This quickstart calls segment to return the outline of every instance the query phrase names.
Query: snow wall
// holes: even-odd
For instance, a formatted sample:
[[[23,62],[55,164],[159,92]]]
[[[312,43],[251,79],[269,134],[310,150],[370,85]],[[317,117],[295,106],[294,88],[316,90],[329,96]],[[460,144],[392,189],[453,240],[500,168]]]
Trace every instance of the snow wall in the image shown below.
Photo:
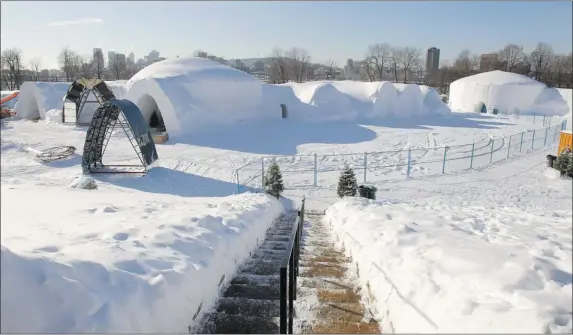
[[[54,110],[62,110],[65,96],[71,83],[65,82],[24,82],[20,88],[20,93],[18,97],[18,102],[14,105],[14,109],[18,116],[27,119],[45,119],[47,111]],[[125,86],[126,81],[105,81],[117,98],[122,99],[126,91]],[[82,113],[81,119],[89,121],[97,108],[97,104],[87,104]],[[96,100],[92,93],[88,100]]]
[[[557,89],[549,88],[537,81],[523,75],[496,70],[459,79],[450,84],[449,99],[449,106],[452,110],[473,113],[477,104],[481,102],[485,103],[488,111],[496,108],[502,112],[514,113],[517,109],[521,114],[532,114],[558,116],[566,115],[569,109],[566,102]]]

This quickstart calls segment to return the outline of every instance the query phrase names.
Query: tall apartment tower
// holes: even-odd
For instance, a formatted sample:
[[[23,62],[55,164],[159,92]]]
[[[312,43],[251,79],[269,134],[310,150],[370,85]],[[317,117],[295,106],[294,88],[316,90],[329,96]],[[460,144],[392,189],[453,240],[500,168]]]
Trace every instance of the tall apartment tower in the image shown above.
[[[438,71],[439,67],[440,49],[434,48],[436,47],[432,47],[427,50],[426,63],[426,71],[428,74],[432,74]]]

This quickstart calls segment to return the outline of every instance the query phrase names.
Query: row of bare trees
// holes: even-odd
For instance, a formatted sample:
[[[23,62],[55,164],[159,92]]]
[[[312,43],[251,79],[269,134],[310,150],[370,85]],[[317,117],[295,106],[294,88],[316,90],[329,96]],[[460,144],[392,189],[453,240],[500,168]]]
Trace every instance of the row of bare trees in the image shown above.
[[[298,83],[306,81],[314,77],[314,68],[310,65],[311,58],[308,52],[303,49],[294,47],[287,51],[274,47],[267,72],[269,82],[276,84],[287,83],[285,82],[293,81]]]
[[[361,75],[361,79],[371,81],[387,80],[390,79],[397,82],[408,83],[411,78],[416,76],[424,70],[422,66],[422,53],[420,49],[413,47],[399,47],[390,45],[386,43],[380,43],[369,46],[363,61],[354,69]]]
[[[474,74],[486,71],[499,70],[521,74],[542,82],[548,86],[555,87],[573,88],[573,60],[572,53],[565,55],[560,55],[555,53],[551,45],[544,43],[538,43],[536,47],[530,52],[526,53],[521,45],[509,43],[500,50],[483,57],[480,55],[474,54],[469,50],[463,50],[452,63],[443,62],[439,70],[434,76],[430,76],[427,80],[435,82],[439,82],[441,86],[446,86],[452,81]]]
[[[58,56],[58,60],[62,74],[61,79],[56,75],[50,74],[49,70],[42,70],[40,61],[36,59],[31,60],[27,65],[23,63],[23,59],[21,50],[15,48],[2,50],[1,57],[1,74],[0,85],[3,90],[17,90],[24,81],[57,81],[64,80],[69,82],[81,77],[107,79],[128,79],[138,70],[133,66],[128,66],[124,59],[117,58],[110,61],[105,68],[103,54],[99,55],[95,54],[91,57],[82,57],[76,52],[67,47],[62,50]]]

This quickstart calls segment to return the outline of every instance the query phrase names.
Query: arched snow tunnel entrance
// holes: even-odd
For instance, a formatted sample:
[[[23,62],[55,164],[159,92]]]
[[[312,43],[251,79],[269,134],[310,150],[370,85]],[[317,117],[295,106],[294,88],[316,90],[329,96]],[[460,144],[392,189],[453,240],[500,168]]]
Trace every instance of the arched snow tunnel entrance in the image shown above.
[[[161,143],[166,142],[168,138],[167,131],[163,117],[160,109],[156,101],[152,96],[148,94],[144,94],[137,100],[136,105],[139,107],[144,118],[148,124],[153,137],[156,143]]]

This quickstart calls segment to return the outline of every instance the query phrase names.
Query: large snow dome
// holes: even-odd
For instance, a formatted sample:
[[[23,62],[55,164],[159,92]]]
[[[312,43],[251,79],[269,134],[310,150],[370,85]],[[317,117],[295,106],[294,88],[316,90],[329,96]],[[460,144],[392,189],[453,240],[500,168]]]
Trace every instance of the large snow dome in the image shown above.
[[[531,113],[562,116],[568,113],[569,109],[566,102],[556,89],[547,87],[543,84],[531,78],[518,74],[496,70],[459,79],[450,84],[449,105],[451,109],[466,112],[474,112],[475,106],[481,102],[485,103],[488,110],[495,108],[503,112],[513,113],[518,109],[520,113]]]
[[[135,103],[140,109],[145,119],[149,122],[154,112],[159,113],[163,119],[167,131],[171,134],[178,134],[203,127],[208,124],[229,122],[257,117],[262,103],[262,85],[258,79],[246,73],[207,59],[199,58],[178,58],[171,60],[165,60],[146,67],[133,76],[126,84],[127,92],[125,98]]]

